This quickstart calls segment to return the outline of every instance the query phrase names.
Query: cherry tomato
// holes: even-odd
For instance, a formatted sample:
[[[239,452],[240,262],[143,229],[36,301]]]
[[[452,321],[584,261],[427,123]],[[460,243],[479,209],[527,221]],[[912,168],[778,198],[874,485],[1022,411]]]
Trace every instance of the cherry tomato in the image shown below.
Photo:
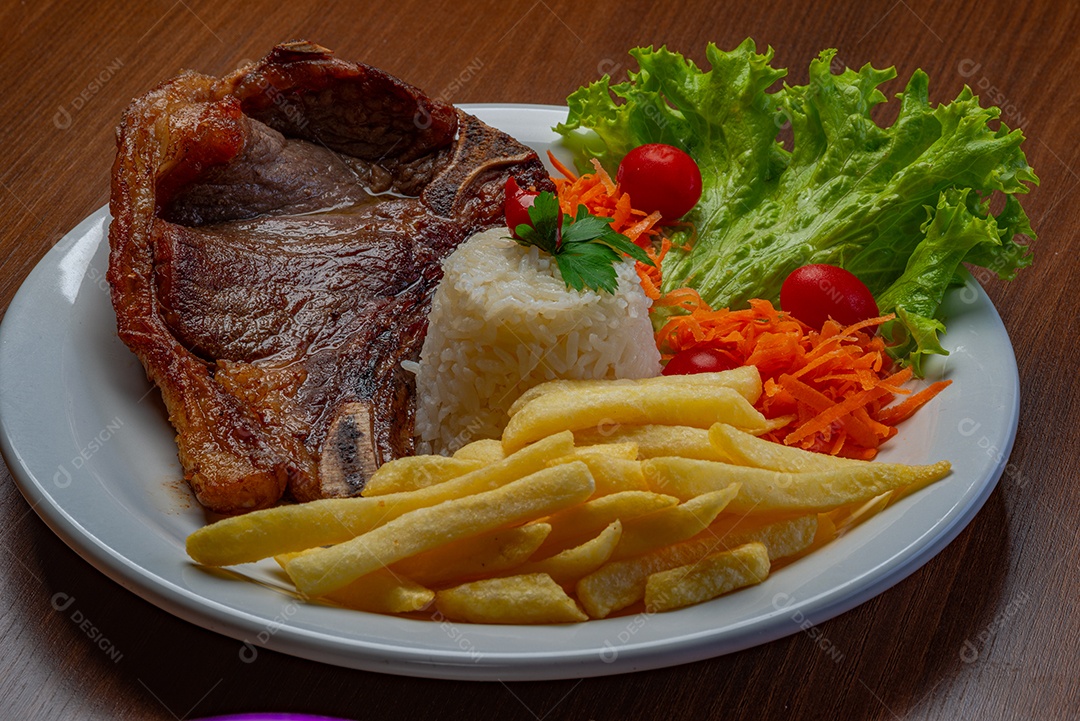
[[[675,221],[696,205],[702,194],[702,176],[696,163],[688,154],[673,146],[662,144],[646,144],[633,149],[622,160],[617,172],[617,180],[623,191],[629,194],[633,207],[648,213],[659,211],[666,221]]]
[[[826,264],[815,264],[801,267],[792,272],[785,280],[781,288],[780,303],[782,309],[813,328],[820,329],[828,318],[832,318],[839,323],[846,326],[879,315],[877,304],[869,290],[855,275],[839,267]]]
[[[511,176],[507,180],[505,188],[505,218],[508,227],[513,234],[518,225],[524,224],[531,225],[531,220],[528,214],[528,208],[532,206],[538,194],[520,188],[515,178]]]
[[[712,348],[704,347],[702,348],[693,348],[681,351],[673,356],[662,371],[662,375],[681,375],[723,371],[731,369],[736,366],[728,355],[722,351]]]

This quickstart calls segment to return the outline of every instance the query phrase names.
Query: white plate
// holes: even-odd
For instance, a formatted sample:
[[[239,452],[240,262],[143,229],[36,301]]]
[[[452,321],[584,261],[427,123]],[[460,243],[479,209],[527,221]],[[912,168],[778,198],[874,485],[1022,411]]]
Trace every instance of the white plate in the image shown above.
[[[119,342],[104,276],[108,254],[106,209],[101,208],[66,236],[38,263],[13,300],[0,329],[0,448],[24,496],[51,528],[90,563],[127,588],[177,616],[237,639],[237,655],[250,661],[262,647],[342,666],[427,677],[492,680],[574,678],[669,666],[733,652],[797,632],[807,621],[819,623],[874,597],[916,570],[948,544],[979,510],[999,479],[1015,436],[1019,406],[1018,376],[1011,343],[993,306],[974,280],[947,298],[949,358],[930,364],[930,377],[952,377],[954,385],[905,424],[882,458],[919,463],[948,458],[955,468],[951,476],[889,508],[823,550],[782,569],[761,584],[698,606],[673,612],[543,628],[453,624],[379,616],[296,601],[271,562],[240,567],[237,572],[205,570],[192,564],[184,553],[184,538],[206,519],[183,484],[171,427],[136,358]],[[556,139],[549,127],[565,118],[565,109],[541,106],[477,105],[467,109],[544,153]]]

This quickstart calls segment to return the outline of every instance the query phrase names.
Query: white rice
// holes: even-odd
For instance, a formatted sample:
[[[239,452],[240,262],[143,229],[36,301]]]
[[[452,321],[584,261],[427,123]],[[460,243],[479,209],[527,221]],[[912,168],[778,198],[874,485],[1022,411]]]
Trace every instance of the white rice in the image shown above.
[[[648,312],[651,303],[641,288],[632,260],[619,264],[617,293],[568,290],[553,258],[535,248],[525,248],[510,240],[507,228],[496,228],[473,236],[443,262],[444,277],[436,291],[417,376],[418,399],[415,424],[419,452],[451,453],[470,441],[482,438],[499,438],[508,418],[507,410],[520,394],[539,383],[556,379],[644,378],[659,375],[661,367]]]

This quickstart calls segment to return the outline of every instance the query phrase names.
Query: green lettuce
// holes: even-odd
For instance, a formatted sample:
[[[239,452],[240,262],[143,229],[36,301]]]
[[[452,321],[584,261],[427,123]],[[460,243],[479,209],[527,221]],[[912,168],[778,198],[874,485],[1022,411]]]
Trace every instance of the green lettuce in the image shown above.
[[[887,100],[878,87],[896,77],[895,69],[834,70],[836,50],[825,50],[809,66],[809,84],[769,90],[787,71],[771,67],[772,49],[761,55],[750,38],[729,53],[707,46],[708,72],[667,49],[640,48],[630,51],[640,67],[625,82],[612,85],[607,76],[571,94],[567,121],[556,127],[583,171],[594,156],[612,173],[630,148],[659,141],[684,149],[699,163],[703,178],[703,198],[684,219],[693,227],[673,233],[676,244],[662,265],[664,290],[691,285],[713,307],[744,307],[752,297],[777,301],[783,280],[795,268],[812,263],[838,264],[858,276],[877,298],[882,313],[895,312],[899,318],[887,329],[894,354],[910,361],[918,372],[924,355],[944,352],[937,335],[945,329],[937,315],[944,292],[956,282],[961,262],[987,267],[1006,280],[1032,261],[1027,246],[1016,243],[1016,235],[1035,236],[1016,196],[1039,182],[1020,147],[1025,136],[1000,122],[998,107],[983,108],[967,86],[953,102],[934,107],[929,103],[927,74],[916,70],[900,95],[897,120],[885,128],[872,119],[873,108]],[[1004,208],[995,216],[988,210],[993,195],[1004,195]],[[777,137],[789,123],[791,132],[787,149]]]

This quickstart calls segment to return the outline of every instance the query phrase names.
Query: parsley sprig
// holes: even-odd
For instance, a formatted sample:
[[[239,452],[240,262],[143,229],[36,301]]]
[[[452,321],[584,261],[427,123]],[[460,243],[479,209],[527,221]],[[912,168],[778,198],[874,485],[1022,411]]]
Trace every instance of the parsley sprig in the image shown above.
[[[624,255],[651,266],[656,265],[642,248],[636,245],[625,236],[610,229],[611,219],[591,215],[584,206],[579,206],[576,218],[562,213],[555,195],[546,191],[538,194],[528,212],[532,224],[521,224],[512,229],[515,241],[524,247],[535,246],[553,256],[567,287],[576,290],[593,289],[614,293],[617,288],[617,276],[614,264],[621,261]]]

